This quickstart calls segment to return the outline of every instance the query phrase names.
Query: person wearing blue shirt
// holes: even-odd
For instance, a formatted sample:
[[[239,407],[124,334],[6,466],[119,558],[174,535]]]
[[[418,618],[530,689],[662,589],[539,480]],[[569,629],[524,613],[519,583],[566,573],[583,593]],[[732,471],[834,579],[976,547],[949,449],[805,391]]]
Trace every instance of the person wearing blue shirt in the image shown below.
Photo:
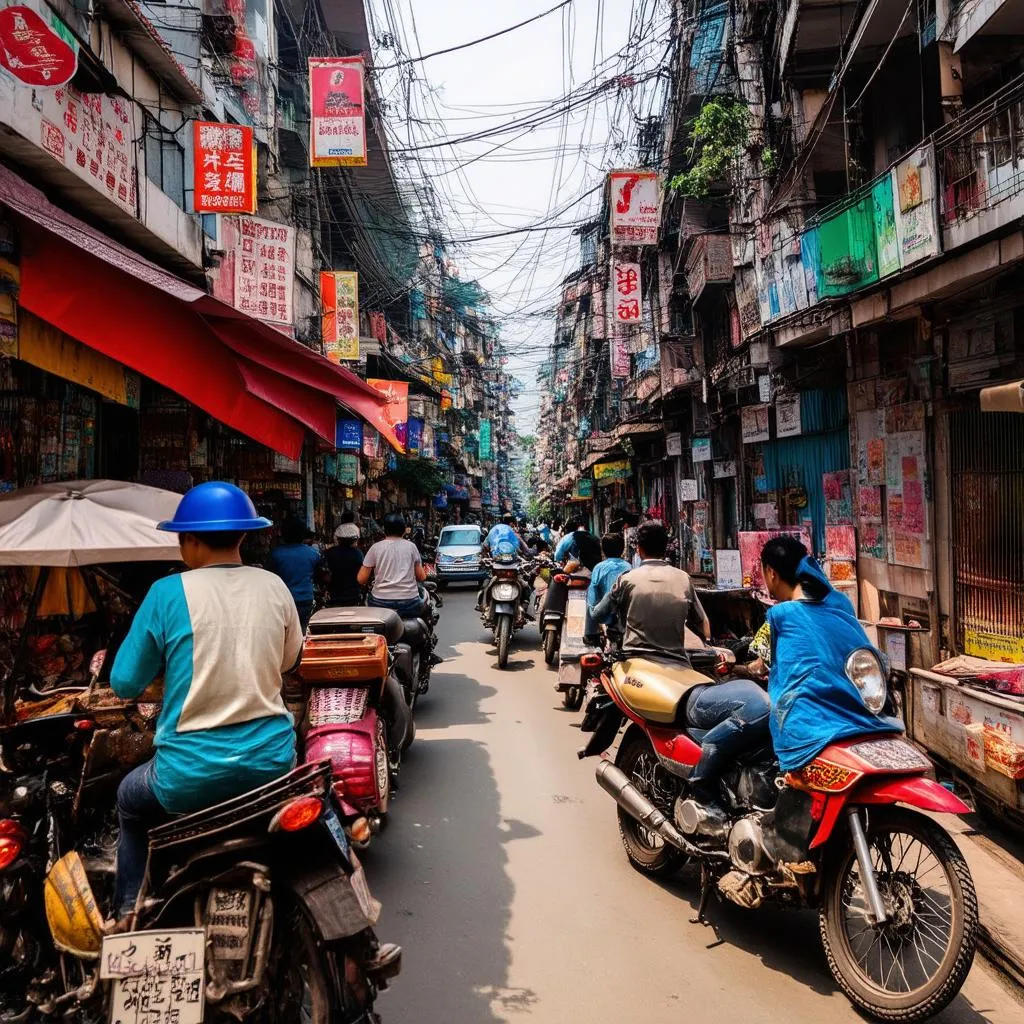
[[[583,523],[579,520],[572,520],[566,524],[566,531],[555,548],[554,559],[557,563],[563,564],[567,559],[578,556],[578,540],[576,536],[577,531],[583,531]]]
[[[529,551],[526,545],[513,526],[514,516],[506,515],[501,522],[492,527],[485,538],[483,546],[487,548],[491,553],[495,552],[499,544],[506,543],[514,545],[516,550],[528,555]]]
[[[242,564],[240,546],[246,532],[270,527],[244,492],[228,483],[209,482],[192,489],[181,499],[174,519],[160,524],[158,528],[179,534],[180,553],[188,571],[156,581],[144,599],[114,660],[109,683],[122,699],[138,699],[156,678],[163,675],[163,701],[155,731],[155,758],[129,772],[118,787],[117,806],[120,822],[114,911],[121,918],[132,911],[145,873],[149,829],[171,814],[189,813],[239,795],[281,776],[295,766],[296,742],[293,721],[282,699],[282,674],[296,667],[304,641],[295,603],[284,582],[276,574]]]
[[[303,631],[305,630],[312,613],[314,602],[314,575],[322,560],[320,552],[305,542],[307,531],[304,523],[294,517],[285,521],[282,527],[281,543],[270,554],[270,569],[283,579],[294,599]]]
[[[590,636],[597,632],[597,626],[614,624],[615,619],[614,613],[610,613],[598,622],[593,617],[593,610],[611,589],[617,579],[631,568],[630,564],[622,558],[625,546],[622,534],[610,533],[604,535],[601,540],[601,547],[604,558],[593,570],[587,596],[588,609],[585,630],[585,635]]]

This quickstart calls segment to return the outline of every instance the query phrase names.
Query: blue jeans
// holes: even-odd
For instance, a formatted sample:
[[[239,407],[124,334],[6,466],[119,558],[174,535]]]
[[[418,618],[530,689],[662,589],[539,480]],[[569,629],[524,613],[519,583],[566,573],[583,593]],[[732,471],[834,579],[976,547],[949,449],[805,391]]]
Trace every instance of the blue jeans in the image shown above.
[[[145,875],[148,853],[148,831],[167,819],[168,815],[153,792],[150,781],[155,762],[150,761],[136,767],[125,776],[118,788],[116,803],[120,825],[117,855],[114,913],[118,920],[132,911]]]
[[[368,606],[372,607],[392,609],[398,613],[401,618],[406,619],[419,617],[424,614],[424,606],[422,601],[419,597],[405,600],[393,600],[377,598],[371,594],[367,602]]]
[[[703,738],[701,757],[689,780],[691,785],[706,797],[713,799],[718,790],[718,782],[722,773],[739,754],[768,741],[770,704],[767,694],[755,683],[743,679],[704,686],[686,705],[686,721],[691,728],[708,730]]]
[[[300,625],[303,633],[305,633],[310,619],[313,612],[314,603],[313,599],[308,601],[295,602],[300,621]]]

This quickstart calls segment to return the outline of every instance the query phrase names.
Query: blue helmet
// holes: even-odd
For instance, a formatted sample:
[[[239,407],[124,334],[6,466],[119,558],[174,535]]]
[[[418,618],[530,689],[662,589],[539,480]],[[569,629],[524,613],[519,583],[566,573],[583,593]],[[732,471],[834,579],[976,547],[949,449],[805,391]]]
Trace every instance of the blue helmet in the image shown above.
[[[169,532],[182,533],[203,533],[259,530],[272,526],[272,522],[267,518],[259,516],[253,503],[247,494],[235,485],[219,481],[210,481],[194,487],[183,496],[176,510],[174,519],[158,523],[158,529]]]

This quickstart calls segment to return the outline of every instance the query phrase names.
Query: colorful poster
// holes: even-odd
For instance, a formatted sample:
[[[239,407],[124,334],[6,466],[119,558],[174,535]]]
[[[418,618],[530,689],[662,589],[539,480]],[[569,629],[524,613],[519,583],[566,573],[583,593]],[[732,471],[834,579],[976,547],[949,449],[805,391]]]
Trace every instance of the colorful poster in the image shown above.
[[[491,442],[491,422],[487,419],[481,419],[479,429],[479,457],[481,461],[488,461],[492,459]]]
[[[593,475],[596,486],[601,487],[629,480],[632,464],[627,460],[617,460],[596,464],[593,468]]]
[[[826,525],[852,525],[853,519],[853,505],[849,471],[845,470],[823,474],[823,489],[826,505]]]
[[[19,4],[0,9],[0,65],[22,84],[36,88],[56,88],[69,82],[76,72],[78,64],[78,47],[73,36],[57,15],[46,9],[46,18],[30,6]]]
[[[826,553],[829,558],[855,560],[857,552],[856,535],[853,525],[836,525],[832,526],[826,525],[825,530],[825,537]]]
[[[247,216],[238,217],[239,245],[234,262],[234,304],[237,309],[266,322],[291,326],[293,322],[293,291],[295,271],[295,228]]]
[[[696,463],[699,462],[708,462],[712,461],[711,438],[708,437],[692,438],[691,447],[692,461]]]
[[[880,523],[863,523],[859,524],[859,543],[858,550],[861,555],[882,560],[886,558],[886,545],[884,529]]]
[[[383,414],[384,421],[392,428],[400,444],[404,447],[407,439],[408,403],[409,383],[405,382],[369,378],[366,382],[385,396],[388,403]]]
[[[778,512],[776,502],[754,502],[752,508],[753,516],[755,520],[767,529],[778,528]]]
[[[633,171],[614,171],[610,173],[611,238],[613,246],[657,245],[661,208],[660,203],[661,193],[658,173],[654,171],[637,170]]]
[[[748,406],[741,409],[741,420],[742,442],[748,444],[766,441],[770,439],[769,415],[769,405]]]
[[[895,223],[901,264],[905,269],[921,260],[938,254],[941,248],[936,211],[936,182],[934,149],[932,144],[926,144],[895,166],[892,172],[894,184],[896,215]]]
[[[889,560],[892,564],[896,564],[918,568],[925,568],[925,540],[920,534],[910,533],[904,530],[893,530],[890,526],[889,535],[890,547]]]
[[[911,533],[926,534],[925,510],[922,481],[916,480],[910,480],[904,479],[902,499],[902,528]]]
[[[362,454],[369,459],[374,460],[379,457],[381,436],[375,428],[368,426],[364,428],[362,450]]]
[[[194,125],[193,190],[193,206],[196,213],[252,214],[256,209],[256,152],[253,128],[247,126],[196,121]]]
[[[594,482],[591,478],[585,477],[576,481],[574,488],[573,495],[573,499],[586,500],[591,499],[593,495]]]
[[[804,544],[808,551],[813,550],[809,534],[805,530],[785,529],[783,530],[749,531],[737,533],[743,577],[742,585],[757,590],[764,590],[765,586],[761,570],[761,553],[765,544],[774,537],[783,535],[794,536]]]
[[[776,417],[776,434],[778,438],[801,435],[802,429],[799,396],[784,398],[778,398],[775,403]]]
[[[896,227],[896,213],[893,201],[893,184],[891,175],[886,175],[876,181],[872,189],[872,200],[878,260],[879,276],[884,277],[901,269],[900,250]]]
[[[628,346],[625,341],[617,338],[611,338],[609,342],[612,377],[618,379],[627,379],[630,375],[630,354]]]
[[[886,450],[885,440],[881,438],[873,438],[866,441],[867,471],[867,483],[875,485],[881,485],[886,483]]]
[[[866,485],[858,488],[858,515],[861,520],[880,520],[882,514],[881,487]]]
[[[422,450],[422,442],[424,425],[424,421],[419,418],[410,416],[407,421],[406,446],[408,454],[420,454]]]
[[[339,453],[337,457],[336,470],[337,474],[336,478],[339,483],[348,486],[354,486],[358,483],[359,471],[359,459],[357,455],[348,453]]]
[[[337,419],[336,428],[336,448],[341,449],[351,449],[358,452],[363,449],[364,438],[362,421],[355,419]]]
[[[323,271],[320,275],[324,355],[332,362],[355,361],[360,358],[358,273],[350,271]]]
[[[640,324],[642,317],[641,266],[637,263],[624,263],[614,262],[613,267],[613,305],[615,322],[622,324]]]
[[[364,92],[364,63],[362,57],[342,58],[309,58],[310,132],[310,160],[313,167],[344,166],[367,166],[366,130]]]

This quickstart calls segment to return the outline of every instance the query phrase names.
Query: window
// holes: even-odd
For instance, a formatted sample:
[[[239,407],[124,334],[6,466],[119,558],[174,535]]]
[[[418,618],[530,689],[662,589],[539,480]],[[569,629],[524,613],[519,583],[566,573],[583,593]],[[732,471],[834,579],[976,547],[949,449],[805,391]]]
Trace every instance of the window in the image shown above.
[[[145,141],[146,175],[155,184],[181,209],[185,209],[185,151],[175,135],[163,127],[153,118],[147,115],[146,120]]]

